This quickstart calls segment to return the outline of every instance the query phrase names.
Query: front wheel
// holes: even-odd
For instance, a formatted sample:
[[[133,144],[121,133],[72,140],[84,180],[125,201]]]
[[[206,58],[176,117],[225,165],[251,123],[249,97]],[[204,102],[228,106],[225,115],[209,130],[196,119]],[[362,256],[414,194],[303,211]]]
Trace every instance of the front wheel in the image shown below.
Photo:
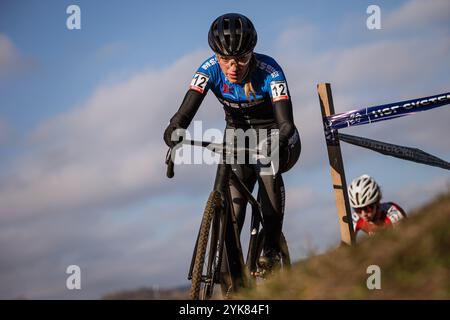
[[[221,204],[221,194],[217,191],[212,191],[209,197],[204,212],[200,228],[194,263],[192,274],[192,283],[189,295],[192,300],[206,300],[212,297],[216,278],[218,277],[220,259],[219,244],[220,244],[219,237],[221,220],[219,216]]]

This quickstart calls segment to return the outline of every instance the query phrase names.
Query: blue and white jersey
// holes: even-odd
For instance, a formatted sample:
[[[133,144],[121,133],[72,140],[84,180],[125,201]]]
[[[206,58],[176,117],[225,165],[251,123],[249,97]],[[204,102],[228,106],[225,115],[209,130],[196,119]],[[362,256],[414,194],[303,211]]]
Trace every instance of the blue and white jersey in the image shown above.
[[[282,100],[290,99],[290,95],[285,77],[281,68],[274,59],[266,55],[255,53],[254,56],[255,60],[251,69],[250,79],[256,95],[250,94],[250,97],[245,96],[244,83],[231,83],[222,71],[215,55],[205,60],[194,75],[189,88],[205,95],[208,90],[212,90],[215,95],[222,104],[225,110],[227,123],[233,125],[260,125],[271,124],[275,122],[273,108],[273,103]]]

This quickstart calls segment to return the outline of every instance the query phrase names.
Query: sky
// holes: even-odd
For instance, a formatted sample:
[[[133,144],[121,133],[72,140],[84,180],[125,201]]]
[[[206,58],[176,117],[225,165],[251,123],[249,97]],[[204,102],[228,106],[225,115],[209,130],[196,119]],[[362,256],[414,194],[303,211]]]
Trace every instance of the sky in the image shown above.
[[[169,119],[178,108],[196,69],[212,53],[207,44],[207,33],[212,20],[226,12],[242,12],[253,21],[258,33],[256,51],[274,57],[284,70],[292,96],[295,122],[302,139],[302,154],[296,166],[284,175],[287,195],[284,229],[294,261],[338,246],[340,237],[316,87],[321,82],[331,83],[336,112],[416,98],[450,91],[450,4],[447,0],[421,1],[276,1],[179,2],[173,1],[21,1],[2,0],[0,9],[0,299],[98,299],[111,292],[146,287],[171,287],[188,285],[187,273],[203,209],[215,177],[215,165],[176,165],[174,179],[166,179],[164,160],[167,150],[161,137]],[[372,175],[380,184],[386,201],[395,201],[410,212],[450,187],[450,175],[442,169],[392,158],[341,143],[347,182],[364,173]],[[450,159],[449,121],[450,109],[444,107],[402,118],[348,129],[342,132],[422,149],[446,160]],[[224,115],[219,103],[210,92],[195,118],[206,128],[224,129]],[[381,30],[368,30],[366,7],[377,4],[381,11]],[[81,11],[81,29],[69,30],[66,25],[68,5],[78,5]],[[67,290],[68,265],[79,265],[81,272],[81,290]]]

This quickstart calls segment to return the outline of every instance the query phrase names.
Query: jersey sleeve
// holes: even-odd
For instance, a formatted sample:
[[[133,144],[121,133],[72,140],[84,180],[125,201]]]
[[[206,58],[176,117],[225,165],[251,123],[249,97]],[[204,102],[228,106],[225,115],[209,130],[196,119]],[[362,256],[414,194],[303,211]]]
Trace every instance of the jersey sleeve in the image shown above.
[[[387,217],[393,226],[395,224],[406,217],[406,215],[404,211],[401,207],[394,203],[389,203],[390,205],[389,209],[387,210],[386,217]]]
[[[217,68],[219,67],[218,62],[214,55],[203,62],[201,66],[197,70],[193,76],[188,89],[196,91],[202,94],[206,94],[208,90],[212,87],[217,80]]]
[[[273,103],[274,102],[285,100],[290,100],[290,95],[286,78],[282,69],[274,59],[266,59],[268,60],[258,62],[258,67],[266,71],[267,72],[266,83],[266,90],[269,94]]]

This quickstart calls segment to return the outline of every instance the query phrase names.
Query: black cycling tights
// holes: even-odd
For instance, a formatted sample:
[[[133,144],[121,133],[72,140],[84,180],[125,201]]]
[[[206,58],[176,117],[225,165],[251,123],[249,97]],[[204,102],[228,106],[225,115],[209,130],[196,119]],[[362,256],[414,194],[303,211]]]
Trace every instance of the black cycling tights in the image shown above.
[[[279,240],[280,240],[284,214],[285,198],[284,184],[280,171],[274,175],[266,175],[262,174],[259,165],[243,164],[236,164],[231,166],[234,172],[252,193],[257,180],[261,199],[261,204],[264,221],[264,228],[266,235],[264,251],[275,250],[279,251]],[[230,189],[238,225],[241,231],[244,223],[247,204],[247,201],[241,193],[232,178],[230,182]]]

